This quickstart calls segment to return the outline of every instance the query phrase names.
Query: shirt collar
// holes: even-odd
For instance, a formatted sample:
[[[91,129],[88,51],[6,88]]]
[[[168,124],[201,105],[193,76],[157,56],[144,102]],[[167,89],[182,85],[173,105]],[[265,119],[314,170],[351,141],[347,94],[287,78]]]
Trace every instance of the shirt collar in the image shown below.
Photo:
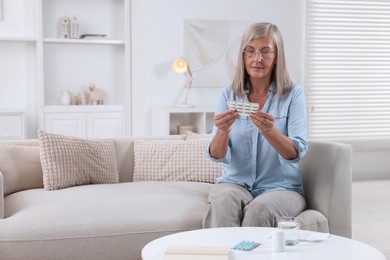
[[[276,91],[276,85],[275,81],[272,81],[269,88],[268,93],[275,93]]]

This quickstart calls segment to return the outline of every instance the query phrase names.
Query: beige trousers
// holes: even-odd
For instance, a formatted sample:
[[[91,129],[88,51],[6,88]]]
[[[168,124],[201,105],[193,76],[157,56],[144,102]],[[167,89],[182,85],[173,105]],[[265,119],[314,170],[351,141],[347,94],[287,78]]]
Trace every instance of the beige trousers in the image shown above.
[[[299,193],[292,191],[272,191],[264,193],[254,198],[251,193],[239,185],[227,183],[214,184],[209,195],[209,204],[208,211],[203,220],[203,228],[226,227],[249,226],[276,227],[276,217],[283,216],[296,216],[306,208],[306,203],[304,197]]]

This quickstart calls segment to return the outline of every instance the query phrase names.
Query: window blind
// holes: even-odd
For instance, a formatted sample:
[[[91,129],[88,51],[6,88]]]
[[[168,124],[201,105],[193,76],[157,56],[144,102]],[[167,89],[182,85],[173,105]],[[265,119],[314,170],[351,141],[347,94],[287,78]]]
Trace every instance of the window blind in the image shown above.
[[[307,0],[306,4],[305,69],[305,89],[308,111],[308,137],[314,139],[340,141],[352,143],[357,142],[381,142],[390,140],[390,0]]]

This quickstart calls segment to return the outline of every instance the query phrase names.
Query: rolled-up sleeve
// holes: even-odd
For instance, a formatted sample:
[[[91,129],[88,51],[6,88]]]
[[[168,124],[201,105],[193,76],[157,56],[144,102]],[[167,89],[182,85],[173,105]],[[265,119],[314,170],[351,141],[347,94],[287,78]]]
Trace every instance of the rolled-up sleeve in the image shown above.
[[[207,144],[206,149],[206,157],[210,159],[215,162],[228,163],[231,161],[231,154],[230,147],[228,147],[227,154],[226,152],[225,156],[219,159],[212,157],[210,153],[210,145],[211,141]]]
[[[293,92],[292,99],[289,108],[288,113],[287,132],[287,136],[289,137],[298,153],[297,158],[290,160],[285,159],[279,155],[279,159],[282,164],[287,163],[292,163],[299,162],[305,155],[308,150],[307,135],[307,125],[306,106],[304,93],[301,87],[294,87]]]

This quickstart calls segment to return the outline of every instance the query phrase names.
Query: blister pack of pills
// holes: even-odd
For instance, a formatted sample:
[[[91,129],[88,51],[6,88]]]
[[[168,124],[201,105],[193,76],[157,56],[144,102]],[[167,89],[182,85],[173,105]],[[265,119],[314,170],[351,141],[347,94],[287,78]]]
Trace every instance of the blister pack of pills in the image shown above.
[[[249,114],[254,112],[259,108],[259,104],[258,103],[244,102],[230,101],[228,105],[230,109],[235,110],[239,113],[243,115],[249,115]]]
[[[255,248],[261,244],[257,242],[248,240],[244,240],[234,245],[231,249],[235,250],[248,251],[249,251]]]

